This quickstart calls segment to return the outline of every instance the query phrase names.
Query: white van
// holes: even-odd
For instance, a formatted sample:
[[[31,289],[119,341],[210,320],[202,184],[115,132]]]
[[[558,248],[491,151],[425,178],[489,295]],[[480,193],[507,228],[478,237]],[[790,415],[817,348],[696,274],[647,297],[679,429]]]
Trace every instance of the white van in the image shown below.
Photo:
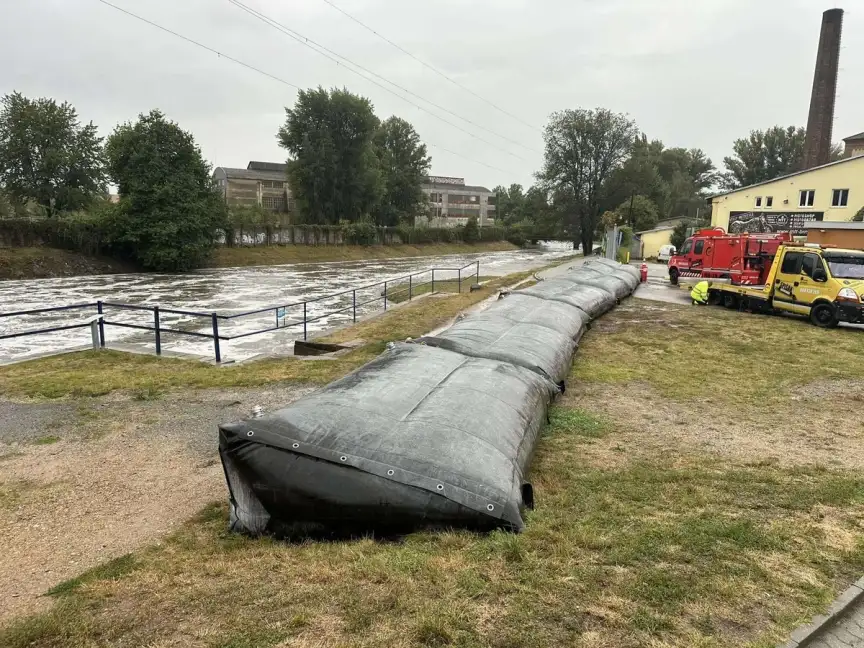
[[[660,248],[657,259],[658,259],[658,262],[667,263],[671,257],[675,255],[677,251],[675,245],[665,245]]]

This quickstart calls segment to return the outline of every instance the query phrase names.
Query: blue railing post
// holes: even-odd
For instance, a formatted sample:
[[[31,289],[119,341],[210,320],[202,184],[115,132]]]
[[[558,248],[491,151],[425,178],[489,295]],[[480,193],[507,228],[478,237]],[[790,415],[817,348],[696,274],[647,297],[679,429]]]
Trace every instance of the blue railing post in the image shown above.
[[[436,292],[435,291],[435,270],[433,267],[432,271],[431,290],[432,293]]]
[[[409,301],[411,301],[413,297],[413,275],[409,275]]]
[[[458,290],[461,295],[462,276],[461,278],[461,269],[459,269],[458,272]]]
[[[385,280],[384,285],[384,296],[383,294],[384,300],[384,310],[388,309],[387,308],[387,283]]]
[[[354,290],[352,294],[353,316],[353,321],[355,324],[357,320],[356,301],[356,290]]]
[[[476,279],[475,283],[479,284],[479,265],[480,267],[479,259],[476,264]]]
[[[305,342],[307,339],[307,302],[303,301],[303,338]]]
[[[161,355],[161,342],[160,319],[160,314],[158,306],[154,306],[153,312],[154,314],[155,341],[156,353],[157,355]]]
[[[221,363],[221,355],[219,335],[218,326],[218,314],[214,312],[212,315],[212,331],[214,344],[215,358],[217,363]]]
[[[100,317],[98,323],[100,348],[105,348],[105,337],[103,317]],[[103,310],[103,303],[101,300],[97,302],[97,313],[101,316],[104,314]]]

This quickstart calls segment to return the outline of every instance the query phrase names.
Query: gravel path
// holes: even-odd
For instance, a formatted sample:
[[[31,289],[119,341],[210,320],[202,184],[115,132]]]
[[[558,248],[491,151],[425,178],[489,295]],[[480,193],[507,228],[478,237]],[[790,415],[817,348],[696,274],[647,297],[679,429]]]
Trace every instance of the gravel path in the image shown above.
[[[226,492],[217,450],[217,424],[247,417],[256,405],[268,411],[284,405],[313,390],[309,387],[283,386],[264,389],[206,390],[169,394],[155,400],[139,401],[119,396],[48,403],[0,402],[0,526],[3,530],[4,551],[0,555],[0,620],[46,608],[51,600],[42,596],[49,588],[96,565],[155,541],[181,524],[209,502],[225,498]]]

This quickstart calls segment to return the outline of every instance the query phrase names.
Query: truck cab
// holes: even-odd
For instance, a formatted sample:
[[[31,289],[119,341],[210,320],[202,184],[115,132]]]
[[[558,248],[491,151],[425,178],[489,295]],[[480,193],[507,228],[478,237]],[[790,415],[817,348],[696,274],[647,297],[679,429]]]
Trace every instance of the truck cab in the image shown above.
[[[778,248],[764,285],[751,287],[730,285],[711,284],[709,294],[728,307],[744,306],[756,310],[771,310],[792,313],[809,317],[812,323],[823,328],[833,328],[841,322],[864,323],[864,251],[823,247],[815,244],[786,244]]]
[[[765,291],[771,294],[774,309],[808,316],[815,325],[832,328],[840,322],[861,323],[864,318],[864,252],[857,250],[849,250],[825,248],[816,245],[782,246],[769,276],[770,284],[765,286]]]
[[[669,273],[670,283],[677,285],[680,277],[693,277],[705,279],[723,279],[735,284],[747,285],[762,284],[779,246],[792,240],[791,234],[785,233],[761,234],[727,234],[721,227],[699,230],[684,243],[679,253],[672,257],[669,262]]]

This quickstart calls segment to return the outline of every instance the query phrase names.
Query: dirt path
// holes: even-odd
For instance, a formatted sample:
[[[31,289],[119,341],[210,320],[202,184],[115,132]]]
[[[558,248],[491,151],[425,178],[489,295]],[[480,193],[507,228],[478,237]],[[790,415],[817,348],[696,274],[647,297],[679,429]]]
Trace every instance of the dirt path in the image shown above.
[[[295,400],[312,389],[297,386],[252,390],[210,390],[168,395],[149,402],[113,397],[44,404],[0,401],[0,526],[3,530],[3,550],[0,555],[0,622],[15,615],[33,613],[50,604],[44,593],[53,586],[107,560],[158,540],[207,504],[227,496],[218,456],[216,425],[248,416],[256,404],[268,411]]]

